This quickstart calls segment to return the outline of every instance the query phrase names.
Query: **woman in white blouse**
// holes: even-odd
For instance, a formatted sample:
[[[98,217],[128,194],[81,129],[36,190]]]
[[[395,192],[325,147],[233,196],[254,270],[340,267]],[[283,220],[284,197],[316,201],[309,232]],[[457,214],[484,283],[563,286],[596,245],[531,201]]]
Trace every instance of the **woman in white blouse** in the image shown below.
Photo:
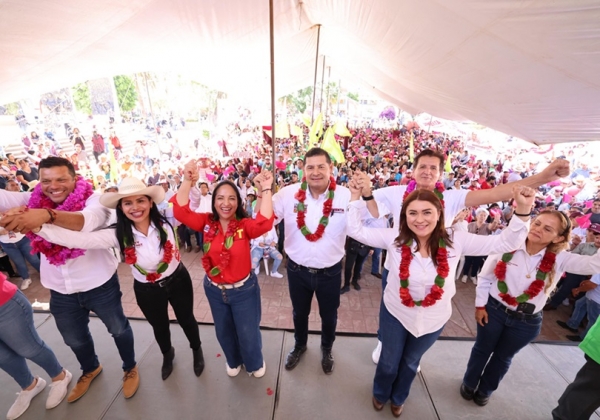
[[[399,235],[397,228],[365,228],[360,219],[361,210],[367,205],[360,198],[360,190],[354,180],[349,185],[352,195],[346,234],[370,247],[386,248],[396,270],[390,271],[380,311],[380,331],[382,338],[382,350],[374,380],[372,403],[376,410],[381,410],[386,402],[390,399],[393,416],[400,416],[422,356],[435,342],[452,313],[451,298],[456,292],[454,278],[461,254],[482,255],[511,250],[526,238],[529,217],[516,218],[500,236],[486,237],[445,228],[443,204],[434,192],[422,189],[412,192],[405,198],[400,215]],[[515,187],[513,191],[521,212],[528,212],[535,196],[531,188]]]
[[[112,209],[116,209],[117,217],[116,227],[93,232],[78,232],[64,229],[47,223],[36,233],[48,241],[64,246],[86,249],[118,248],[126,263],[131,265],[134,280],[134,291],[138,305],[151,326],[163,356],[161,375],[164,381],[173,371],[174,349],[171,344],[168,304],[172,306],[177,320],[189,341],[193,354],[193,371],[199,377],[204,369],[204,361],[198,325],[193,313],[193,288],[191,278],[185,266],[181,263],[178,242],[172,226],[158,210],[157,204],[164,200],[165,192],[162,186],[146,187],[142,180],[130,177],[123,180],[119,187],[119,192],[105,193],[100,197],[101,204]]]
[[[508,370],[514,355],[533,340],[541,330],[543,308],[547,299],[564,272],[586,275],[600,272],[600,254],[585,256],[562,251],[568,246],[572,223],[564,213],[557,211],[547,211],[542,213],[533,220],[530,231],[525,241],[505,254],[491,255],[483,266],[477,287],[475,316],[478,324],[476,341],[472,350],[460,390],[461,395],[481,406],[487,404],[491,395],[498,387],[501,380]],[[515,210],[515,215],[519,216],[520,210]]]

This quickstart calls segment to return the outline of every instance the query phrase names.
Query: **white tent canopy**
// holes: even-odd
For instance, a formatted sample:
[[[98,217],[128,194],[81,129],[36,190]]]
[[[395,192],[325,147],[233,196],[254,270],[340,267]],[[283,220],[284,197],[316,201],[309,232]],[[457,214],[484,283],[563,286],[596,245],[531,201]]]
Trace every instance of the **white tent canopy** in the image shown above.
[[[332,79],[364,84],[381,97],[414,114],[423,111],[447,119],[473,121],[539,144],[600,139],[600,19],[600,3],[595,0],[502,0],[275,0],[276,90],[277,97],[312,84],[317,36],[316,24],[321,24],[321,51],[332,71]],[[198,80],[238,98],[262,98],[269,104],[269,0],[102,0],[95,2],[76,0],[0,0],[1,65],[0,70],[0,103],[6,103],[91,79],[132,72],[169,70],[196,76]]]

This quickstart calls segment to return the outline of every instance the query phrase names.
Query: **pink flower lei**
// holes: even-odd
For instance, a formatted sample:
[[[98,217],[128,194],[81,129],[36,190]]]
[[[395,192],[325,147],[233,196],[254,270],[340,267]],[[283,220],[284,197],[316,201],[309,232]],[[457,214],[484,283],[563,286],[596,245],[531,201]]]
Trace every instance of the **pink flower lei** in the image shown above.
[[[441,202],[442,208],[445,208],[445,204],[444,199],[442,192],[445,190],[444,186],[442,182],[436,182],[435,186],[433,191],[440,200]],[[408,184],[403,197],[403,201],[405,200],[408,195],[416,189],[417,183],[415,180],[411,180]]]
[[[74,190],[72,191],[62,203],[57,206],[54,202],[44,195],[41,188],[41,184],[36,185],[29,200],[28,207],[34,209],[52,209],[64,211],[75,212],[80,211],[85,208],[86,201],[93,193],[92,186],[82,176],[77,176]],[[25,235],[31,240],[32,254],[40,252],[45,255],[50,264],[58,266],[63,265],[70,259],[76,258],[85,254],[85,250],[74,248],[73,249],[51,243],[39,236],[30,232]]]

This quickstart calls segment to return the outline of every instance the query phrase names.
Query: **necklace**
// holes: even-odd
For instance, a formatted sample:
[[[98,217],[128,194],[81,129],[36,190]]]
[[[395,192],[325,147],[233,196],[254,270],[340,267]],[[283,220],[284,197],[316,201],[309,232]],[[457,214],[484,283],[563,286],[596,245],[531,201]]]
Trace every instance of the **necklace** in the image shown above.
[[[151,283],[153,283],[162,277],[162,273],[166,271],[174,256],[177,262],[181,261],[178,247],[174,247],[172,241],[167,240],[163,248],[163,256],[157,267],[156,272],[148,272],[137,264],[137,257],[135,245],[128,246],[124,249],[125,263],[131,265],[137,269],[142,275],[146,276],[146,280]],[[177,236],[173,233],[175,237]]]
[[[546,251],[540,263],[536,274],[536,278],[523,293],[515,298],[508,293],[508,287],[505,281],[506,275],[507,263],[511,261],[516,251],[503,254],[501,259],[496,265],[494,272],[498,280],[498,289],[500,292],[499,297],[505,302],[511,306],[516,306],[520,303],[524,303],[534,298],[543,290],[548,273],[553,269],[556,257],[555,253],[546,250]],[[526,258],[530,258],[527,254]]]
[[[401,246],[401,257],[399,277],[400,279],[400,288],[399,293],[402,304],[408,307],[421,306],[426,307],[433,306],[437,301],[441,299],[444,292],[443,288],[449,272],[448,258],[447,253],[446,244],[444,240],[440,238],[439,247],[436,254],[437,267],[436,268],[437,274],[435,278],[435,284],[431,287],[430,292],[426,295],[424,299],[418,301],[414,301],[410,293],[409,288],[410,264],[413,258],[411,249],[412,239]]]
[[[238,230],[238,219],[233,219],[228,222],[227,228],[224,234],[225,238],[222,249],[220,253],[220,261],[217,265],[213,266],[212,265],[210,257],[208,256],[212,243],[221,227],[220,222],[216,220],[211,220],[209,223],[209,230],[205,233],[203,246],[204,254],[202,258],[202,264],[207,274],[212,276],[216,276],[220,274],[229,266],[231,255],[230,250],[233,245],[234,240],[233,239],[235,234]]]
[[[306,205],[305,205],[307,185],[306,178],[302,179],[300,190],[296,193],[295,197],[298,201],[297,208],[297,227],[308,241],[315,242],[322,238],[326,227],[327,227],[332,210],[333,201],[335,193],[336,183],[334,178],[330,176],[330,181],[325,201],[323,204],[322,216],[316,231],[313,234],[308,228],[305,221],[306,213]]]
[[[445,189],[443,183],[439,182],[438,181],[435,185],[435,186],[433,191],[438,198],[441,202],[442,208],[445,208],[445,204],[443,195],[442,193]],[[416,180],[411,180],[413,181],[410,181],[405,192],[403,196],[403,202],[407,197],[408,195],[416,189],[417,185]]]
[[[61,204],[56,204],[46,196],[42,192],[41,184],[36,185],[30,197],[27,208],[38,209],[54,209],[64,211],[75,212],[80,211],[85,208],[86,201],[93,193],[92,186],[82,176],[77,176],[74,189]],[[57,266],[63,265],[69,260],[74,259],[85,254],[85,250],[76,248],[71,249],[66,247],[51,243],[36,234],[30,232],[26,234],[31,243],[32,253],[40,253],[44,254],[50,264]]]

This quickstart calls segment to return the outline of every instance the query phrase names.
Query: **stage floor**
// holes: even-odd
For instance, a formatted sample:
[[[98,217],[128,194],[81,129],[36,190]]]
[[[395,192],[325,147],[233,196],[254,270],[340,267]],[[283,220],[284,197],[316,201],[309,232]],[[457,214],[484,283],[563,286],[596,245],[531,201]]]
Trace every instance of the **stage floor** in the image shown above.
[[[370,357],[377,339],[372,337],[338,336],[334,347],[335,369],[332,375],[325,375],[320,368],[319,335],[310,335],[307,351],[298,366],[291,373],[285,370],[283,364],[287,353],[293,344],[293,334],[280,330],[263,330],[263,350],[267,367],[266,375],[259,379],[247,376],[243,370],[236,378],[227,377],[225,370],[225,361],[211,325],[200,325],[206,368],[200,379],[193,374],[191,352],[182,331],[176,323],[171,328],[176,355],[173,374],[164,382],[160,377],[161,356],[148,323],[144,321],[132,321],[141,382],[139,390],[133,398],[124,400],[121,390],[121,362],[112,339],[101,322],[93,317],[90,325],[103,371],[93,382],[88,393],[76,403],[68,404],[65,400],[53,410],[45,410],[46,389],[33,400],[30,409],[20,418],[24,420],[105,419],[170,419],[243,420],[266,419],[286,420],[323,419],[393,419],[388,403],[382,412],[375,412],[371,406],[372,384],[375,367]],[[559,397],[584,362],[583,353],[574,345],[531,344],[516,356],[510,370],[486,407],[479,407],[462,399],[459,394],[459,388],[473,342],[469,340],[440,339],[423,358],[421,372],[414,381],[402,418],[424,420],[478,419],[547,420]],[[72,388],[80,373],[78,364],[71,350],[64,344],[50,314],[35,313],[35,322],[39,333],[55,352],[63,365],[73,373]],[[4,416],[16,396],[19,386],[4,372],[0,370],[0,416]],[[45,372],[30,362],[31,370],[48,381]]]

